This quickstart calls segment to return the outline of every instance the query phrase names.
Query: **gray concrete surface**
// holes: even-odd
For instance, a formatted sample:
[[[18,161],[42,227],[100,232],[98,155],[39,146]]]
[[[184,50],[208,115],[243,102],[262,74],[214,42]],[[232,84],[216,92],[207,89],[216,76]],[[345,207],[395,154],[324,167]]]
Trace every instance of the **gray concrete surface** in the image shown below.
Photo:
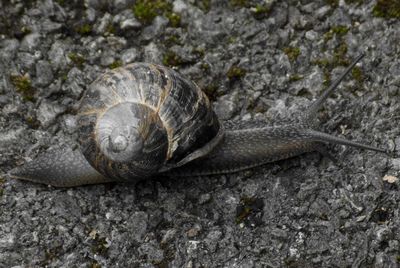
[[[390,156],[331,145],[330,150],[338,160],[337,165],[315,152],[240,173],[221,176],[164,179],[156,178],[136,185],[110,184],[61,189],[3,178],[0,182],[0,267],[397,267],[400,260],[399,203],[400,133],[400,22],[398,18],[378,17],[377,4],[391,1],[251,1],[177,0],[155,12],[160,15],[146,21],[133,7],[144,1],[124,0],[103,1],[99,0],[71,1],[54,0],[32,1],[9,0],[0,2],[0,169],[2,173],[33,158],[48,147],[62,143],[74,143],[78,135],[73,115],[76,104],[90,82],[100,73],[108,68],[136,61],[144,61],[168,64],[200,85],[210,97],[220,118],[236,122],[258,119],[274,125],[297,117],[352,58],[365,51],[366,57],[319,113],[322,131],[387,148],[393,152]]]

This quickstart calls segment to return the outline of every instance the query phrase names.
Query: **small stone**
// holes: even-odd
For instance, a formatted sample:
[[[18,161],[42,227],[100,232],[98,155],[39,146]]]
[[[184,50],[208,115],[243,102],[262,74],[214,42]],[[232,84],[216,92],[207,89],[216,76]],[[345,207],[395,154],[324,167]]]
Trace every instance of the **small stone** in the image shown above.
[[[114,4],[113,5],[117,12],[118,11],[123,10],[130,7],[131,6],[135,3],[135,0],[114,0]]]
[[[159,48],[155,43],[151,42],[151,43],[144,47],[144,60],[145,62],[149,62],[161,64],[162,62],[162,54]]]
[[[176,13],[182,13],[184,11],[188,9],[188,7],[186,3],[184,1],[180,0],[175,0],[173,3],[173,12]]]
[[[83,79],[83,73],[78,68],[74,67],[69,71],[69,72],[66,80],[62,87],[62,91],[66,92],[72,96],[76,98],[78,98],[81,94],[85,85],[85,83]]]
[[[140,55],[138,50],[135,48],[131,48],[124,51],[121,56],[121,61],[122,59],[123,64],[126,64],[134,62],[139,60]]]
[[[225,95],[218,99],[214,106],[214,110],[218,117],[222,120],[226,120],[231,119],[236,111],[237,107],[237,102],[234,101],[235,96],[233,95]]]
[[[20,45],[18,40],[14,39],[7,39],[9,40],[5,40],[0,43],[0,59],[2,59],[5,61],[13,59],[15,56],[16,52]]]
[[[51,59],[51,63],[54,69],[54,70],[63,69],[67,66],[68,62],[67,58],[66,57],[66,52],[65,54],[67,44],[63,42],[59,41],[55,41],[52,45],[48,54],[49,59]]]
[[[311,40],[309,41],[313,41],[317,39],[318,35],[318,33],[312,30],[308,31],[307,31],[305,35],[306,39]]]
[[[147,40],[148,41],[152,40],[163,33],[165,29],[169,22],[169,20],[162,16],[157,16],[153,21],[153,23],[149,26],[143,29],[142,36],[143,40]]]
[[[195,226],[187,231],[187,236],[190,238],[196,237],[199,233],[201,229],[202,228],[198,225]]]
[[[140,22],[135,18],[129,18],[120,22],[120,28],[123,30],[136,30],[141,28],[142,26]]]
[[[48,61],[40,60],[36,65],[36,84],[39,86],[46,86],[52,82],[54,77],[53,78],[53,74],[51,66],[49,62]]]
[[[394,169],[399,170],[400,170],[400,158],[394,158],[392,159],[391,160],[391,164]]]
[[[198,203],[199,201],[199,204],[204,204],[210,201],[211,199],[211,195],[208,193],[200,195],[199,199]]]
[[[103,17],[100,20],[100,22],[95,29],[95,32],[99,34],[104,34],[107,30],[107,29],[111,23],[111,19],[112,19],[111,15],[109,13],[105,13]]]
[[[383,181],[387,181],[389,183],[394,183],[398,181],[398,178],[392,175],[385,175],[382,179]]]
[[[76,117],[71,115],[66,115],[64,119],[64,125],[66,130],[68,134],[70,134],[74,133],[77,129],[77,124]]]
[[[35,67],[35,63],[36,59],[35,58],[32,54],[24,52],[21,52],[17,54],[18,60],[21,64],[21,66],[24,70],[29,71],[33,69],[33,70],[37,69]]]
[[[37,48],[37,47],[40,43],[40,34],[36,33],[32,33],[25,36],[21,43],[20,50],[23,51],[31,52],[35,49]]]
[[[366,216],[364,215],[362,215],[356,218],[357,223],[358,222],[361,222],[365,220]]]
[[[163,237],[161,241],[161,244],[167,244],[171,242],[174,238],[177,232],[177,230],[175,229],[171,229],[167,230],[167,231]]]
[[[143,243],[138,249],[138,251],[139,255],[146,259],[147,261],[152,263],[155,264],[159,264],[163,261],[164,257],[164,251],[158,248],[154,245],[150,243]]]
[[[326,5],[322,7],[315,11],[315,16],[319,19],[320,19],[326,16],[326,15],[331,9],[332,8],[328,5]]]
[[[38,109],[37,113],[37,117],[38,119],[44,127],[47,127],[54,122],[55,118],[60,114],[66,111],[66,107],[60,105],[56,103],[51,102],[47,100],[43,100]]]
[[[62,27],[62,24],[55,22],[52,21],[46,18],[42,25],[42,33],[46,33],[46,34],[58,32]]]

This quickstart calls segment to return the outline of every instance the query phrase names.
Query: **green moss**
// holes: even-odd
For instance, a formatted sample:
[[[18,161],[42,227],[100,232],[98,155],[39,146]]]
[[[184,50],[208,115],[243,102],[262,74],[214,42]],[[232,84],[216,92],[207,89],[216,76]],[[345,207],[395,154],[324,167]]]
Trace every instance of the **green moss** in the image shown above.
[[[102,267],[98,262],[94,260],[90,265],[89,267],[92,268],[101,268]]]
[[[270,12],[270,8],[268,6],[264,5],[257,4],[252,10],[253,10],[253,14],[256,19],[262,19],[266,17],[269,13]]]
[[[170,26],[175,27],[175,28],[180,26],[181,24],[181,18],[180,14],[172,12],[168,12],[166,15],[169,21]]]
[[[400,1],[398,0],[377,0],[377,2],[372,11],[372,12],[375,17],[392,18],[400,18]]]
[[[304,77],[300,75],[296,74],[293,75],[292,74],[289,78],[289,81],[292,82],[298,81],[303,79]]]
[[[240,208],[237,212],[236,218],[235,222],[238,224],[244,221],[251,213],[252,212],[252,208],[251,207],[254,202],[254,198],[242,197],[240,201]]]
[[[228,79],[232,81],[234,80],[238,80],[245,76],[246,72],[246,70],[242,68],[235,65],[234,65],[230,67],[227,73],[227,75]]]
[[[183,61],[175,52],[171,51],[167,51],[163,58],[163,64],[166,66],[173,67],[180,66],[183,62]]]
[[[250,224],[250,226],[256,226],[256,225],[261,223],[262,221],[262,212],[264,205],[264,203],[262,199],[255,198],[249,197],[242,197],[236,209],[236,216],[235,221],[237,224],[241,223]]]
[[[22,26],[21,28],[21,32],[25,35],[30,34],[32,32],[31,28],[30,28],[27,26]]]
[[[123,64],[124,63],[120,60],[117,60],[115,61],[109,65],[110,70],[111,69],[114,69],[122,66]]]
[[[342,37],[348,33],[349,29],[349,27],[343,25],[339,25],[331,28],[328,32],[324,34],[324,41],[326,42],[333,38],[334,34],[335,35],[339,37]]]
[[[192,54],[196,55],[199,58],[203,58],[205,54],[205,48],[201,47],[197,47],[192,50]]]
[[[211,101],[216,101],[219,96],[218,92],[218,88],[219,88],[217,84],[213,82],[213,83],[210,84],[203,88],[202,89],[203,91]]]
[[[28,76],[18,75],[11,75],[10,79],[15,88],[18,93],[20,93],[25,101],[34,101],[34,95],[35,91],[33,87],[32,86],[30,78]]]
[[[364,78],[361,68],[357,66],[355,66],[352,70],[352,75],[353,79],[355,79],[358,83],[362,83],[364,79]]]
[[[84,23],[86,24],[83,24],[75,28],[75,30],[78,34],[83,35],[89,35],[92,31],[92,26],[90,24]]]
[[[324,70],[323,71],[323,77],[324,75],[323,85],[327,87],[328,86],[331,84],[331,73],[326,69]]]
[[[80,54],[72,52],[71,51],[68,55],[68,58],[72,61],[74,65],[80,68],[82,68],[84,64],[86,61],[86,59]]]
[[[4,184],[5,181],[6,180],[0,177],[0,197],[3,196],[4,192],[3,184]]]
[[[248,7],[249,5],[249,0],[230,0],[230,2],[231,6],[236,7]]]
[[[174,45],[181,45],[181,43],[178,35],[170,35],[169,37],[168,35],[164,41],[164,43],[166,47],[170,47]]]
[[[350,61],[346,55],[348,49],[346,43],[342,42],[337,46],[334,50],[333,58],[331,60],[327,59],[317,59],[313,61],[312,60],[312,64],[318,65],[320,67],[325,70],[327,69],[331,69],[340,66],[348,66],[350,63]]]
[[[339,5],[339,0],[326,0],[326,3],[333,7],[333,8],[337,8]]]
[[[210,10],[211,6],[211,0],[195,0],[194,5],[200,8],[202,11],[206,13]]]
[[[350,62],[348,58],[347,59],[346,54],[348,50],[347,44],[343,42],[344,43],[342,43],[334,49],[334,56],[333,61],[332,63],[334,67],[339,66],[346,66],[350,64]]]
[[[295,61],[301,53],[300,48],[294,47],[287,47],[283,49],[284,52],[288,57],[290,61]]]
[[[361,4],[365,1],[363,0],[345,0],[346,4],[358,4],[356,5]]]
[[[96,234],[94,240],[94,242],[92,246],[92,251],[94,254],[98,254],[104,256],[106,256],[108,252],[108,244],[105,237],[102,237],[98,234]]]
[[[328,59],[317,59],[313,61],[312,60],[312,64],[318,65],[318,66],[322,68],[326,68],[330,66],[331,63],[330,62]]]
[[[106,28],[106,32],[111,34],[115,34],[116,30],[113,24],[111,23],[110,22]]]
[[[35,117],[31,116],[26,116],[28,117],[25,117],[26,122],[29,126],[30,127],[34,129],[38,129],[39,128],[41,124],[40,121],[38,121]]]
[[[145,24],[150,24],[157,15],[161,15],[167,12],[172,12],[172,5],[169,1],[163,0],[137,0],[135,4],[132,9],[133,12],[136,18],[140,21]]]
[[[204,72],[208,72],[210,69],[210,67],[208,63],[204,62],[203,62],[200,67],[201,67],[201,68]]]

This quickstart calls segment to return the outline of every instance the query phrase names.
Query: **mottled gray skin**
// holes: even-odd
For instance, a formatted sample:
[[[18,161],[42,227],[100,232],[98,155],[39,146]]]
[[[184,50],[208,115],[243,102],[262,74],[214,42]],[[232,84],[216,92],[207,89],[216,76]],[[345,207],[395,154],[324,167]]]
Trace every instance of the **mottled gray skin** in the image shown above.
[[[84,99],[81,120],[81,144],[85,157],[77,150],[58,151],[54,150],[46,153],[38,159],[12,171],[11,176],[22,179],[64,187],[123,180],[138,181],[160,172],[165,175],[184,176],[219,174],[234,172],[299,155],[311,151],[323,149],[321,142],[328,142],[356,147],[381,152],[385,150],[325,134],[312,129],[316,125],[315,114],[326,99],[363,56],[362,54],[344,72],[312,105],[297,124],[285,125],[274,127],[262,127],[239,130],[226,130],[223,135],[215,115],[209,108],[209,102],[194,84],[184,79],[174,72],[164,67],[146,64],[132,65],[111,74],[107,74],[95,82],[87,94],[88,98]],[[178,132],[171,135],[179,141],[173,147],[169,145],[165,160],[160,162],[165,166],[151,166],[150,170],[138,173],[127,171],[131,163],[114,163],[99,153],[98,143],[96,139],[95,123],[98,116],[104,115],[104,109],[115,104],[115,96],[127,98],[138,95],[136,91],[131,92],[131,88],[123,87],[117,82],[124,78],[124,72],[128,72],[129,82],[125,81],[123,85],[127,85],[132,81],[141,81],[138,88],[147,87],[141,83],[154,82],[156,90],[146,99],[151,99],[158,111],[163,111],[165,115],[160,115],[161,121],[167,121],[162,117],[174,113],[178,115],[178,119],[173,119],[168,126],[177,127]],[[191,112],[197,110],[185,106],[185,102],[193,99],[195,104],[202,104],[197,109],[202,115],[194,115],[193,120],[207,120],[204,125],[197,122],[186,121],[188,115],[182,115],[182,108],[178,107],[178,111],[171,112],[171,108],[160,106],[160,100],[156,97],[154,92],[162,95],[168,105],[177,104],[176,100],[183,100],[181,104]],[[174,90],[168,82],[163,80],[165,73],[170,77],[174,77],[173,81],[178,81],[174,86],[180,90],[173,94],[174,98],[168,100],[165,89],[170,93]],[[163,73],[159,76],[146,76],[147,72],[137,74],[135,68],[154,69]],[[196,133],[204,136],[198,136],[198,140],[193,140],[193,135],[188,131],[187,126],[195,127]],[[196,100],[181,93],[199,96],[202,100]],[[114,97],[106,90],[107,85],[115,93]],[[177,150],[175,156],[171,150]],[[187,144],[193,143],[194,148]],[[184,147],[187,151],[181,151]],[[172,133],[170,128],[167,132]],[[204,137],[211,141],[207,142]]]

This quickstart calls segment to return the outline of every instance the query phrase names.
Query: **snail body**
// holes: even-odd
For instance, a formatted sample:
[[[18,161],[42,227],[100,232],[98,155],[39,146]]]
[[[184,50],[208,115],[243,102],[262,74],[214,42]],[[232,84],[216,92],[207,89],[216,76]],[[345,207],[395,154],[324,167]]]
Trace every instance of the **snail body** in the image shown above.
[[[66,187],[113,181],[138,181],[159,174],[179,176],[208,175],[234,172],[308,152],[322,149],[322,142],[329,142],[382,152],[382,149],[336,137],[311,129],[315,124],[315,114],[324,101],[363,56],[362,54],[345,71],[311,106],[302,118],[296,124],[273,127],[259,126],[238,130],[224,130],[205,95],[198,86],[167,67],[145,63],[135,63],[107,72],[92,83],[82,99],[78,113],[79,137],[80,148],[51,149],[35,160],[13,170],[8,174],[12,177],[42,183]]]

